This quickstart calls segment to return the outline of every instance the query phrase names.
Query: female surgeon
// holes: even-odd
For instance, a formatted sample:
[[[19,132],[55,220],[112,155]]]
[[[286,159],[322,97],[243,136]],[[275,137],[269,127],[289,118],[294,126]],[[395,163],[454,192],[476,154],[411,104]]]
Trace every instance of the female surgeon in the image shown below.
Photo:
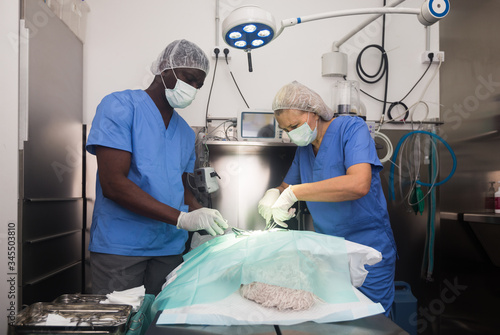
[[[366,266],[368,274],[360,290],[373,301],[381,303],[388,317],[394,297],[394,282],[395,262],[397,253],[379,174],[383,167],[378,158],[373,140],[364,121],[360,117],[348,116],[333,117],[333,112],[324,102],[319,95],[304,85],[295,81],[281,88],[275,96],[272,107],[279,127],[287,132],[290,140],[298,146],[291,166],[280,187],[268,190],[259,202],[259,213],[269,222],[272,218],[279,224],[286,226],[284,222],[294,216],[294,210],[290,207],[298,200],[305,201],[312,216],[315,232],[342,237],[347,240],[369,246],[381,252],[383,260],[372,266]]]

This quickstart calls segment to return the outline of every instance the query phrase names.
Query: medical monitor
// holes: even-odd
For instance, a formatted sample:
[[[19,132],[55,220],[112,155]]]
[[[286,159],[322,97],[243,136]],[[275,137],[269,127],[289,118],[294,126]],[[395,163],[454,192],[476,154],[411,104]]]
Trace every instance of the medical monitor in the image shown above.
[[[245,110],[238,113],[237,126],[237,135],[239,141],[273,142],[289,142],[288,138],[285,132],[279,128],[273,111],[265,110]]]

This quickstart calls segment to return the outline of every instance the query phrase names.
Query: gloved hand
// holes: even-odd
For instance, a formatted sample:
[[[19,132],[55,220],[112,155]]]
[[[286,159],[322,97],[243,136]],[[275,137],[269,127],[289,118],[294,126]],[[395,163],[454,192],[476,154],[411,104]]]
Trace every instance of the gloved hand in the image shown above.
[[[266,224],[270,224],[269,223],[272,217],[272,212],[271,208],[279,197],[280,193],[279,189],[275,188],[273,188],[266,191],[265,194],[258,204],[258,211],[261,216],[266,220]]]
[[[228,228],[226,221],[222,216],[218,210],[207,208],[201,208],[190,212],[181,212],[178,218],[177,223],[177,229],[183,229],[189,231],[196,231],[204,229],[212,236],[224,234],[224,229]]]
[[[285,228],[289,226],[283,221],[288,220],[295,216],[295,208],[289,208],[298,200],[292,191],[291,186],[284,190],[271,208],[273,218],[277,224]]]

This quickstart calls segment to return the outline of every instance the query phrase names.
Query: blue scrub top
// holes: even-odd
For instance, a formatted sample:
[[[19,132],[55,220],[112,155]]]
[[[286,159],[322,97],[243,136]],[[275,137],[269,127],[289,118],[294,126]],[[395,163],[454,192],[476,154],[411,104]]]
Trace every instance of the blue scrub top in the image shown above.
[[[307,201],[307,205],[313,219],[315,231],[325,234],[342,237],[350,241],[369,246],[381,252],[384,260],[373,266],[366,266],[369,274],[360,290],[374,301],[381,302],[384,308],[388,311],[392,303],[394,292],[393,284],[396,247],[388,215],[386,201],[381,184],[379,173],[383,167],[378,158],[374,142],[364,121],[360,117],[340,116],[332,121],[323,138],[318,152],[315,157],[312,145],[297,148],[293,162],[283,182],[291,185],[316,182],[345,175],[348,168],[358,163],[369,163],[372,168],[372,179],[369,193],[360,199],[340,202],[317,202]]]
[[[184,172],[193,172],[196,157],[194,148],[195,138],[194,132],[180,115],[174,111],[167,129],[158,109],[147,93],[141,90],[127,90],[113,93],[105,97],[99,105],[93,121],[86,147],[88,152],[95,155],[96,146],[103,146],[126,151],[132,153],[128,178],[157,200],[181,211],[188,212],[188,207],[184,202],[184,189],[182,178]],[[96,197],[92,222],[89,250],[95,252],[131,256],[162,256],[182,254],[188,235],[186,231],[178,229],[173,225],[141,216],[130,211],[103,196],[101,185],[97,174]]]

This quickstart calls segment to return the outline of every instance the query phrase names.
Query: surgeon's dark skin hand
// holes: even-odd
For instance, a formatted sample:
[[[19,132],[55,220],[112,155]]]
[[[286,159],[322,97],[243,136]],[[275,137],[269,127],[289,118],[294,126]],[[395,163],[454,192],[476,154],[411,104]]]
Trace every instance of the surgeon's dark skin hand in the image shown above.
[[[149,218],[176,225],[180,211],[157,200],[142,189],[128,178],[132,154],[126,151],[97,145],[96,150],[99,180],[105,197],[134,212]],[[145,90],[157,107],[167,129],[174,110],[169,104],[165,96],[165,89],[161,78],[158,74],[149,87]],[[202,87],[206,76],[205,72],[198,69],[186,68],[174,69],[177,78],[198,89]],[[185,172],[182,177],[185,190],[184,194],[185,202],[189,207],[190,211],[202,208],[186,185],[187,176]],[[163,79],[167,88],[174,88],[177,80],[170,69],[162,72]]]

